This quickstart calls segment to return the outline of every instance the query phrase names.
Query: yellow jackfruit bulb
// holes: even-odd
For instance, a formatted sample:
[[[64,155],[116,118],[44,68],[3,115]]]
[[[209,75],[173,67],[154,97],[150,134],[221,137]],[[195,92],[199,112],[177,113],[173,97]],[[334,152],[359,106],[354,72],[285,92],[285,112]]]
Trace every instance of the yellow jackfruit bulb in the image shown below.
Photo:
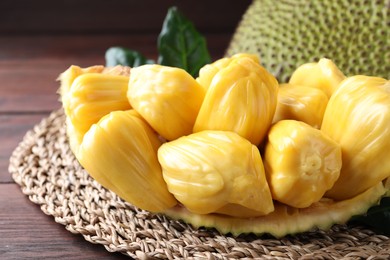
[[[60,82],[60,87],[59,91],[58,91],[61,97],[61,99],[62,103],[67,93],[69,92],[74,80],[79,76],[83,74],[92,73],[100,73],[104,70],[104,66],[98,65],[85,68],[82,68],[78,66],[75,65],[71,65],[67,70],[60,74],[57,80],[61,81]]]
[[[130,76],[130,67],[119,65],[112,67],[105,67],[101,65],[97,65],[84,68],[75,65],[71,65],[67,70],[60,74],[58,78],[56,79],[60,81],[60,88],[58,92],[61,98],[61,102],[64,102],[64,100],[67,96],[67,94],[70,90],[74,80],[79,76],[84,74],[93,73],[99,73],[113,75]]]
[[[278,83],[275,78],[260,65],[252,59],[245,57],[234,59],[228,66],[220,70],[214,77],[207,91],[194,126],[194,132],[206,130],[222,130],[235,132],[257,145],[261,143],[272,121],[276,107],[277,99]]]
[[[79,76],[74,80],[72,85],[63,104],[64,111],[68,118],[67,123],[72,125],[67,127],[68,131],[68,135],[69,139],[75,139],[70,141],[73,145],[73,152],[77,154],[77,143],[81,143],[84,134],[88,131],[92,124],[96,123],[105,115],[112,111],[121,110],[127,110],[131,108],[126,96],[129,77],[97,73],[88,73]]]
[[[343,154],[343,166],[341,170],[340,177],[337,181],[334,186],[326,195],[332,198],[341,200],[351,198],[371,187],[390,176],[390,162],[389,158],[390,144],[390,81],[383,78],[366,76],[354,76],[348,78],[341,83],[338,89],[330,99],[324,115],[321,130],[330,137],[341,145]]]
[[[322,120],[328,101],[327,95],[320,89],[298,85],[284,84],[280,84],[278,95],[278,100],[273,120],[273,123],[283,120],[290,119],[301,121],[306,123],[316,128],[320,128]]]
[[[77,157],[80,163],[92,177],[104,187],[112,191],[126,201],[140,208],[154,212],[161,212],[178,204],[173,195],[168,192],[167,186],[162,177],[162,171],[157,159],[157,151],[161,143],[157,135],[145,121],[133,110],[126,111],[115,111],[103,117],[98,123],[93,125],[84,137]]]
[[[273,125],[269,132],[268,139],[265,150],[265,170],[273,198],[274,199],[293,207],[300,208],[308,207],[322,198],[326,191],[330,189],[339,177],[342,161],[340,145],[325,135],[318,129],[313,128],[305,123],[294,120],[283,120]]]
[[[153,64],[155,65],[143,65],[132,69],[127,94],[128,99],[133,108],[138,111],[153,128],[163,137],[168,140],[174,140],[181,136],[190,134],[200,107],[204,97],[205,91],[196,81],[192,76],[183,69]]]
[[[289,81],[290,84],[295,85],[301,85],[320,89],[326,93],[329,98],[337,88],[340,82],[345,79],[344,75],[337,67],[331,59],[322,58],[316,63],[306,63],[298,67],[293,73]]]
[[[260,60],[258,56],[255,54],[243,53],[239,53],[227,58],[221,58],[210,64],[207,64],[200,69],[199,73],[199,77],[196,79],[199,84],[207,90],[208,89],[210,85],[212,80],[219,70],[220,70],[228,66],[233,60],[242,58],[244,57],[252,59],[255,62],[260,64]]]
[[[258,148],[234,132],[222,131],[201,131],[164,144],[158,149],[158,158],[163,170],[163,176],[168,186],[169,191],[190,211],[198,214],[219,213],[240,217],[258,216],[267,214],[275,210],[265,175],[262,160]]]
[[[74,155],[77,155],[80,145],[84,136],[84,133],[82,133],[76,130],[74,126],[69,117],[66,117],[65,123],[66,131],[66,136],[67,134],[69,146]]]

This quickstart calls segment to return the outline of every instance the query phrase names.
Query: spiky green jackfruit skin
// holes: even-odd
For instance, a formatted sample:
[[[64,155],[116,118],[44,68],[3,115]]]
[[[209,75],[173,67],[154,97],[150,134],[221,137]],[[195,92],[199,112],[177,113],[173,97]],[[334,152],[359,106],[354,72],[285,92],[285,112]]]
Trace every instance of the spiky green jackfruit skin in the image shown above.
[[[389,19],[390,9],[390,0],[341,0],[337,1],[329,0],[320,1],[292,0],[277,1],[271,0],[254,0],[245,13],[234,34],[226,52],[227,57],[240,52],[254,53],[260,56],[262,65],[268,69],[281,82],[287,82],[292,73],[299,65],[309,62],[315,62],[324,57],[332,59],[347,76],[359,74],[378,76],[386,78],[390,77]]]

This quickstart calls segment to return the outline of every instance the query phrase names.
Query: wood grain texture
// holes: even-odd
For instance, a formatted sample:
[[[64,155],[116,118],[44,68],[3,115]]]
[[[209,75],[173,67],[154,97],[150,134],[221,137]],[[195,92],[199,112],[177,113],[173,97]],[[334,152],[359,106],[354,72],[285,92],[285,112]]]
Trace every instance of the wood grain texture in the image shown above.
[[[29,201],[27,197],[22,194],[18,185],[14,184],[1,184],[0,193],[0,259],[100,259],[129,259],[119,253],[109,253],[102,245],[95,245],[88,242],[80,235],[73,234],[67,231],[64,226],[56,223],[53,218],[42,213],[38,206]]]
[[[34,125],[40,122],[42,118],[48,116],[49,113],[39,113],[37,114],[14,114],[12,115],[8,114],[0,115],[0,138],[1,142],[0,151],[0,183],[9,183],[13,181],[8,171],[9,159],[12,153],[15,148],[22,140],[27,131],[33,128]]]
[[[57,68],[47,68],[24,69],[16,68],[4,69],[0,69],[0,77],[3,82],[0,89],[0,112],[17,111],[19,112],[24,111],[30,112],[45,111],[49,111],[57,108],[60,106],[57,93],[58,85],[55,81],[59,73]]]

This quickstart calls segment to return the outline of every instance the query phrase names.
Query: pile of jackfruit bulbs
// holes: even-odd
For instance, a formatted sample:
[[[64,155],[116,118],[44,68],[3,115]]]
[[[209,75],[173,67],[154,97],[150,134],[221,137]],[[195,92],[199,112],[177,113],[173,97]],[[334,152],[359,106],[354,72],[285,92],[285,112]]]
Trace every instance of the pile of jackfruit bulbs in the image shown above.
[[[67,133],[71,149],[80,163],[97,182],[134,206],[156,213],[165,213],[171,217],[183,219],[197,226],[212,226],[224,232],[240,233],[245,232],[284,234],[303,231],[314,226],[327,227],[334,223],[344,222],[353,215],[362,214],[389,191],[390,161],[387,154],[390,149],[390,81],[384,78],[359,75],[346,77],[331,60],[325,58],[298,66],[287,83],[279,83],[274,76],[263,67],[257,55],[240,53],[216,61],[201,68],[198,78],[194,78],[182,69],[154,64],[143,65],[135,68],[94,66],[86,68],[72,66],[60,75],[60,94],[66,116]],[[286,225],[296,225],[294,230]],[[294,219],[294,224],[287,220]]]

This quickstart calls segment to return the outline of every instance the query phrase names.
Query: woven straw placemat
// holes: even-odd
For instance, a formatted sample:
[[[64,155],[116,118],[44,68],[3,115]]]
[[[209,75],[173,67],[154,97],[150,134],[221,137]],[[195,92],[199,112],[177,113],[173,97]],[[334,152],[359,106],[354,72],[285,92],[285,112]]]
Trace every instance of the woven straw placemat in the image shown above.
[[[195,229],[185,223],[139,209],[125,202],[113,193],[105,189],[90,177],[81,167],[69,149],[64,125],[65,119],[62,109],[51,113],[49,117],[45,118],[31,130],[27,132],[23,140],[14,151],[10,159],[9,171],[31,201],[39,205],[44,213],[53,216],[56,222],[64,225],[70,232],[83,235],[87,241],[103,245],[109,252],[120,252],[131,257],[147,259],[153,258],[172,259],[182,258],[230,259],[247,258],[282,259],[388,259],[390,255],[390,238],[376,233],[363,227],[336,225],[328,231],[316,230],[278,239],[266,236],[259,237],[250,235],[236,237],[223,235],[214,230]]]

